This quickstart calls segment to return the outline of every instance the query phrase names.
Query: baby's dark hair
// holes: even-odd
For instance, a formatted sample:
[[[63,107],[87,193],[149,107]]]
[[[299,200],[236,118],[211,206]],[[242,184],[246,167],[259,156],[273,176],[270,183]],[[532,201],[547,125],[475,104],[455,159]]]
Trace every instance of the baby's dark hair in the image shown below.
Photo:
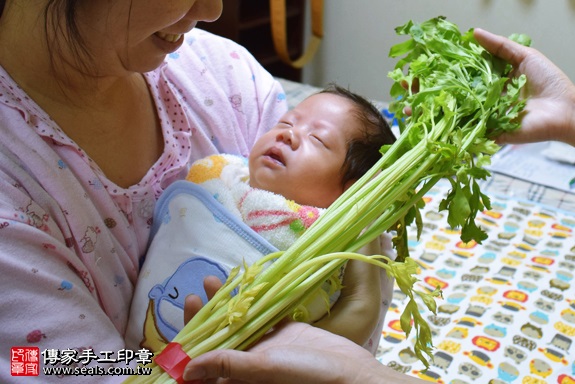
[[[342,168],[342,186],[344,186],[350,181],[356,181],[368,171],[381,157],[380,148],[384,145],[394,143],[396,139],[388,123],[385,119],[380,111],[369,101],[363,97],[336,84],[330,84],[320,92],[337,95],[346,98],[354,103],[356,116],[362,124],[363,129],[360,135],[354,138],[349,141],[346,156]]]

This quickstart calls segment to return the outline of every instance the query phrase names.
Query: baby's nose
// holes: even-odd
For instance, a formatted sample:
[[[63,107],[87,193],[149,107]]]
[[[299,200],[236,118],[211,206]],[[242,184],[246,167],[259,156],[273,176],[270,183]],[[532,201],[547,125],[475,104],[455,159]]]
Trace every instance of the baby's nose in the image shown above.
[[[298,144],[299,146],[299,141],[296,134],[294,133],[293,129],[286,129],[281,131],[278,135],[278,139],[288,145],[293,149],[297,148]]]

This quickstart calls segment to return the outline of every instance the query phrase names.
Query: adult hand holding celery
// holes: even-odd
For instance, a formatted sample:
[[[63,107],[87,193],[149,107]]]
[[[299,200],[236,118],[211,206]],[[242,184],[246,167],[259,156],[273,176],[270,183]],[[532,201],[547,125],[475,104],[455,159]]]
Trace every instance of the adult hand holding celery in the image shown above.
[[[431,357],[431,331],[421,314],[415,298],[419,296],[427,307],[435,312],[435,298],[441,291],[425,292],[414,290],[418,265],[409,257],[407,243],[407,227],[415,224],[421,232],[422,222],[419,210],[423,205],[422,196],[442,178],[448,178],[453,188],[439,207],[448,211],[448,223],[452,228],[461,227],[461,240],[482,242],[487,236],[475,223],[476,214],[489,206],[489,198],[480,191],[476,180],[485,178],[490,174],[483,167],[499,148],[489,137],[518,127],[517,117],[525,105],[519,98],[519,91],[526,81],[525,77],[509,78],[510,67],[487,52],[474,41],[471,31],[461,34],[457,26],[440,17],[418,24],[409,22],[395,30],[399,35],[410,35],[410,39],[391,48],[390,57],[401,57],[390,77],[395,81],[390,94],[396,101],[389,107],[399,120],[401,134],[396,143],[381,149],[382,157],[372,169],[351,187],[286,251],[270,255],[251,266],[245,266],[242,274],[237,267],[217,294],[184,328],[174,339],[191,358],[211,350],[225,348],[245,349],[286,316],[301,313],[300,304],[318,291],[323,283],[336,273],[348,259],[357,259],[380,266],[395,279],[399,287],[410,299],[401,317],[401,327],[408,335],[413,327],[416,333],[415,354],[428,366],[424,353]],[[386,231],[395,231],[393,242],[399,256],[394,260],[382,255],[366,256],[354,253]],[[132,377],[132,381],[167,382],[173,379],[154,363],[152,377]],[[416,78],[420,86],[416,93],[411,90]],[[411,108],[411,116],[406,116],[403,111],[407,105]],[[239,293],[231,298],[231,292],[237,288]]]

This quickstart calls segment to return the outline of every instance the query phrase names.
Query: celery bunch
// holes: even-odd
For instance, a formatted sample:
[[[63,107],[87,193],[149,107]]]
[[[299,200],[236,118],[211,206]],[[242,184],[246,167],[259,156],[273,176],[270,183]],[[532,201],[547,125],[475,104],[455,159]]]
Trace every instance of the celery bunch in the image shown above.
[[[487,138],[499,132],[518,128],[517,118],[525,103],[519,99],[519,91],[526,81],[524,77],[509,79],[510,68],[489,54],[475,42],[471,31],[461,34],[456,26],[439,17],[419,24],[410,22],[396,29],[397,34],[412,36],[408,40],[391,48],[390,57],[404,56],[389,75],[395,82],[390,94],[396,100],[391,106],[399,121],[401,134],[396,143],[381,149],[382,157],[372,169],[351,187],[286,251],[270,255],[251,266],[244,266],[243,274],[237,267],[221,290],[185,327],[175,338],[191,358],[210,350],[226,348],[245,349],[286,316],[296,313],[299,305],[317,291],[349,259],[356,259],[377,265],[394,278],[399,287],[410,299],[401,317],[401,326],[408,336],[413,326],[417,334],[414,352],[428,366],[424,353],[431,357],[431,332],[418,307],[415,296],[419,296],[433,313],[436,307],[434,298],[440,294],[439,288],[432,292],[413,290],[416,281],[417,265],[408,255],[407,227],[414,223],[421,234],[422,220],[419,209],[423,207],[423,195],[442,178],[448,178],[453,186],[440,208],[449,211],[448,222],[453,228],[460,227],[462,240],[482,242],[487,236],[474,222],[477,212],[489,207],[489,198],[480,191],[476,181],[490,175],[483,167],[499,147]],[[396,261],[382,255],[366,256],[354,253],[385,231],[395,231],[394,243],[398,256]],[[155,365],[152,376],[133,378],[142,381],[171,381],[170,377]],[[416,78],[419,83],[417,92],[411,92]],[[404,114],[405,106],[411,107],[411,117]],[[239,293],[232,298],[231,293],[237,288]]]

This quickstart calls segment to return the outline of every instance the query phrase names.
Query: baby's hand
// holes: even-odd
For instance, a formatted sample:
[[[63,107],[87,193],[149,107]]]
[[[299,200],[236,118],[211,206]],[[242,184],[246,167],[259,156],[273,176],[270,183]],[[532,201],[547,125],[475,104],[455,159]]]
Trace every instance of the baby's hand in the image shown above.
[[[184,324],[186,324],[199,312],[203,305],[202,301],[200,297],[196,295],[190,295],[185,298],[184,307]],[[219,278],[215,276],[208,276],[204,278],[204,289],[208,298],[211,299],[215,294],[219,288],[223,285]]]

